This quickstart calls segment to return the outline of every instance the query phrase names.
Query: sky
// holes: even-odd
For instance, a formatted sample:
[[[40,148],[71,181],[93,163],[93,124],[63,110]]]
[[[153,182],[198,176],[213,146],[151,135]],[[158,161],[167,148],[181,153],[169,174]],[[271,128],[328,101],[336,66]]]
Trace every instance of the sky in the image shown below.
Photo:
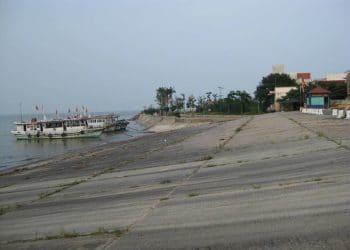
[[[218,87],[223,87],[222,94],[226,94],[231,90],[245,90],[252,94],[263,77],[271,73],[273,64],[284,64],[286,72],[311,72],[313,78],[325,77],[327,73],[343,72],[350,69],[350,14],[350,1],[346,0],[189,0],[48,0],[0,0],[0,114],[18,113],[20,102],[24,113],[33,113],[36,105],[43,105],[46,112],[66,112],[70,108],[85,106],[91,111],[141,110],[145,106],[155,103],[155,91],[159,86],[174,87],[177,94],[193,94],[197,97],[209,91],[219,93]]]

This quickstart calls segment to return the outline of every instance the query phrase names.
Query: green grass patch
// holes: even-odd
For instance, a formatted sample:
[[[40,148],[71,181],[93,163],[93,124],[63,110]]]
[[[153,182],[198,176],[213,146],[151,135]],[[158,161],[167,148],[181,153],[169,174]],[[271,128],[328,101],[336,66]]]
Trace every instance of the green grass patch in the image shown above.
[[[159,183],[162,184],[167,184],[171,183],[171,180],[167,179],[165,180],[163,180]]]
[[[67,232],[63,231],[61,234],[63,239],[64,238],[74,238],[79,236],[81,235],[73,230],[72,232]]]
[[[323,132],[322,131],[318,131],[317,134],[319,137],[324,137],[325,136]]]
[[[114,229],[116,230],[109,231],[109,234],[112,234],[116,236],[116,237],[120,237],[125,233],[128,231],[126,230]]]
[[[81,180],[76,180],[72,182],[68,183],[60,184],[59,187],[63,187],[67,188],[72,186],[77,185],[86,181],[85,179]]]
[[[11,184],[8,185],[0,186],[0,189],[5,188],[11,186]]]
[[[10,206],[2,206],[4,207],[0,207],[0,216],[4,214],[13,210],[14,209]]]
[[[187,195],[190,197],[194,197],[199,196],[199,193],[191,193]]]
[[[66,239],[70,238],[83,237],[92,236],[109,235],[113,235],[117,237],[121,237],[124,233],[128,231],[127,229],[123,230],[119,229],[108,230],[101,227],[96,230],[96,231],[88,233],[79,233],[73,230],[72,232],[62,231],[60,234],[56,235],[51,235],[43,237],[31,238],[33,239],[19,240],[9,241],[6,243],[18,243],[33,242],[45,240]]]
[[[213,157],[209,155],[205,156],[200,159],[201,161],[205,161],[213,159]]]
[[[218,165],[210,164],[209,164],[205,167],[209,168],[216,167]]]
[[[101,227],[99,228],[95,231],[89,234],[94,236],[98,235],[102,235],[108,233],[108,230],[104,229],[106,228]]]

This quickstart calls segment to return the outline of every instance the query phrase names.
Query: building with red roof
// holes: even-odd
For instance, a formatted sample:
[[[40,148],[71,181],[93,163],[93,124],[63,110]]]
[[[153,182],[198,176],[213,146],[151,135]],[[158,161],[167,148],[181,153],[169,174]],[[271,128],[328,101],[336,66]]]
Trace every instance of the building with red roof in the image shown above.
[[[316,87],[309,91],[308,93],[307,102],[307,106],[310,108],[320,108],[322,109],[329,108],[330,101],[329,97],[330,91],[319,86],[316,86]]]

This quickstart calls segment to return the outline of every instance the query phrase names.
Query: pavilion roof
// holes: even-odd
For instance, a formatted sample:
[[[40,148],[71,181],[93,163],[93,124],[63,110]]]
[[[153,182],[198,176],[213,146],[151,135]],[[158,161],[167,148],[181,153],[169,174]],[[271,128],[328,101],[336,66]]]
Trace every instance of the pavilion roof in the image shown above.
[[[330,91],[319,86],[316,87],[309,91],[309,94],[328,94],[332,93]]]

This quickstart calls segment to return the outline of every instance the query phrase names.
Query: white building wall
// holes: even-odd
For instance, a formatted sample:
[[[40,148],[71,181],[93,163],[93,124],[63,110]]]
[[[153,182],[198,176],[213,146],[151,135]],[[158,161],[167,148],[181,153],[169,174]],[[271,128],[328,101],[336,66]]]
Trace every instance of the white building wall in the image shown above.
[[[280,105],[278,101],[277,100],[281,99],[283,97],[292,89],[296,89],[296,87],[276,87],[275,90],[275,102],[274,100],[275,111],[280,111]]]
[[[346,76],[346,73],[331,73],[326,75],[326,80],[329,81],[335,81],[344,80]]]

